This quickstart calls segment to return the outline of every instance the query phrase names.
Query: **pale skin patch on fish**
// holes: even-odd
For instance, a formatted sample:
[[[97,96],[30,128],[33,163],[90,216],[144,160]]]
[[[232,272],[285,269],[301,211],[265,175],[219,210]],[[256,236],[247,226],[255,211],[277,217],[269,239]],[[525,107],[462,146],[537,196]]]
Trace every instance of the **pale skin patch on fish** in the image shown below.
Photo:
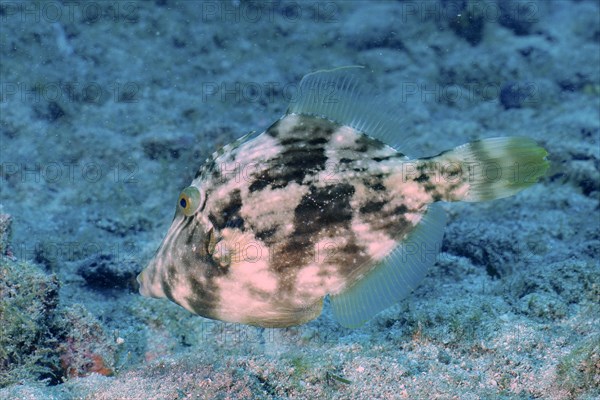
[[[397,242],[381,231],[376,231],[372,229],[370,224],[362,222],[357,218],[354,218],[351,227],[357,238],[360,243],[365,243],[368,252],[371,258],[375,261],[379,261],[389,253],[397,244]]]
[[[243,322],[247,322],[249,316],[255,315],[259,315],[263,316],[273,309],[273,305],[269,301],[265,301],[263,297],[259,296],[248,287],[248,283],[238,280],[229,280],[225,279],[221,280],[216,280],[215,283],[218,287],[220,293],[227,293],[221,297],[216,308],[215,312],[222,321]]]
[[[248,194],[241,208],[241,215],[258,230],[265,230],[271,228],[275,225],[281,225],[288,226],[287,222],[293,217],[294,207],[308,191],[307,186],[291,183],[286,188],[272,189],[266,188],[261,191]],[[289,228],[286,232],[292,232]]]
[[[404,218],[410,222],[413,226],[416,226],[421,220],[423,216],[423,214],[422,213],[418,213],[408,212],[404,214]]]
[[[335,149],[346,148],[356,148],[356,141],[360,134],[359,132],[348,126],[340,126],[334,133],[330,142],[331,147]]]
[[[292,130],[292,129],[298,125],[301,117],[299,115],[295,114],[290,114],[288,115],[287,115],[283,118],[279,120],[279,126],[278,124],[279,131],[283,132],[287,132]]]
[[[278,277],[269,270],[269,256],[267,247],[257,241],[241,250],[247,254],[239,254],[240,260],[232,263],[229,268],[229,274],[223,277],[216,279],[216,284],[222,288],[226,285],[232,285],[238,288],[238,291],[272,293],[276,290],[278,283]],[[236,293],[235,291],[228,293]]]
[[[298,289],[295,297],[299,299],[314,299],[322,297],[329,293],[335,293],[345,286],[346,281],[343,277],[338,275],[336,266],[327,265],[322,263],[314,263],[302,268],[297,275],[295,285]],[[304,304],[296,302],[297,307]]]
[[[196,295],[194,288],[191,287],[190,282],[179,279],[175,285],[172,288],[171,294],[178,304],[179,304],[189,311],[194,312],[194,308],[190,304],[188,300]]]
[[[278,140],[267,135],[261,135],[255,139],[242,145],[236,149],[234,161],[242,168],[242,178],[248,180],[248,172],[252,172],[254,167],[255,168],[259,169],[268,162],[282,152],[283,148],[280,144]]]
[[[389,188],[393,194],[393,197],[401,198],[403,203],[410,209],[419,209],[424,205],[430,203],[432,200],[432,196],[428,194],[423,185],[414,181],[407,181],[402,173],[395,173],[385,178],[384,182],[385,186]]]
[[[249,233],[242,233],[234,229],[226,229],[223,236],[216,248],[216,257],[222,262],[227,264],[228,273],[214,280],[214,284],[220,292],[230,294],[221,297],[216,308],[216,313],[223,316],[223,320],[237,321],[250,311],[254,313],[264,312],[265,307],[274,307],[270,302],[276,299],[270,299],[271,294],[275,293],[279,283],[279,277],[269,270],[270,260],[269,248],[262,242]]]

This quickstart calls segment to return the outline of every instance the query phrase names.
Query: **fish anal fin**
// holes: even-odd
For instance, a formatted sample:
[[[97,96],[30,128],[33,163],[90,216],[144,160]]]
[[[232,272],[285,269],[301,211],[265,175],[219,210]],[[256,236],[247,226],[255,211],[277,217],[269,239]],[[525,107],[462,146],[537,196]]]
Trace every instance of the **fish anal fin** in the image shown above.
[[[341,325],[350,328],[359,327],[379,312],[395,304],[410,294],[425,277],[430,266],[435,263],[436,256],[440,249],[443,236],[446,217],[444,211],[439,205],[430,204],[421,221],[402,243],[397,245],[385,259],[354,284],[340,293],[330,296],[334,315]]]

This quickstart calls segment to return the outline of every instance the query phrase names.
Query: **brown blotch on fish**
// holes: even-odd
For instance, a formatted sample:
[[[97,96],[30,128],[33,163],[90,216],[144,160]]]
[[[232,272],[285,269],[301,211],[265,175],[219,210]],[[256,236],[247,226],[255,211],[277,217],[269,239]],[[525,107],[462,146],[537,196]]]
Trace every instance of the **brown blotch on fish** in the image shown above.
[[[242,203],[241,193],[239,189],[236,189],[229,193],[229,197],[224,204],[209,214],[209,218],[215,228],[220,229],[227,227],[237,227],[243,230],[244,224],[244,220],[240,214]]]

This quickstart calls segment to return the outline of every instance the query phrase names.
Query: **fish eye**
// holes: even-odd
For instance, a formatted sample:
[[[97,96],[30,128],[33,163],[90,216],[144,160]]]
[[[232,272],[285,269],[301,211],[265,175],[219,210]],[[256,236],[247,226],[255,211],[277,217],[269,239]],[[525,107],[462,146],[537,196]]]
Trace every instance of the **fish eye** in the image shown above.
[[[200,205],[201,196],[200,192],[197,188],[193,186],[189,186],[182,191],[179,197],[178,206],[186,216],[190,216],[194,214],[198,209]]]

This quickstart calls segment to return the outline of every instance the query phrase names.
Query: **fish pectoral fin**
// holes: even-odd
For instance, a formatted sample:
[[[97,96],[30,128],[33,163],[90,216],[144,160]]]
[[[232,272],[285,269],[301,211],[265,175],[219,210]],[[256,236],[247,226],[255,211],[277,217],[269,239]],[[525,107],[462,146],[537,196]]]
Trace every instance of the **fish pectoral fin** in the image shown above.
[[[421,221],[409,235],[379,264],[351,286],[338,294],[330,295],[334,315],[340,324],[349,328],[359,327],[379,312],[397,303],[411,293],[425,277],[429,267],[435,263],[436,256],[441,247],[446,219],[444,210],[438,205],[430,204]]]
[[[224,268],[229,267],[233,258],[230,249],[231,246],[228,246],[227,243],[219,233],[212,227],[208,233],[207,252],[216,264]]]
[[[216,233],[214,228],[212,228],[208,231],[207,235],[209,239],[208,238],[207,245],[207,253],[211,255],[213,255],[215,251],[216,247],[217,244],[220,239]]]

